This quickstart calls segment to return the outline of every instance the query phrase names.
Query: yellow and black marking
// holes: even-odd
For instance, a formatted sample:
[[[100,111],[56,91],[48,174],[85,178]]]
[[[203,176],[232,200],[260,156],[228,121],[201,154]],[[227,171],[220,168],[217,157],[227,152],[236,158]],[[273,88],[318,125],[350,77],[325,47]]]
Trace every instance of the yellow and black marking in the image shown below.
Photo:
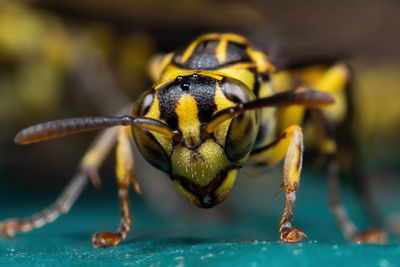
[[[220,74],[228,77],[232,77],[241,81],[245,84],[258,96],[260,85],[259,75],[267,76],[276,69],[268,59],[266,55],[253,49],[244,37],[234,34],[216,34],[208,34],[201,36],[194,41],[187,47],[176,52],[168,54],[163,57],[159,56],[154,59],[150,64],[150,71],[155,82],[158,83],[174,78],[179,75],[183,75],[188,72],[199,71],[206,71],[213,74]]]
[[[158,168],[168,172],[178,188],[192,203],[205,208],[212,207],[224,199],[234,182],[235,170],[244,165],[242,159],[247,157],[251,150],[257,131],[258,124],[257,111],[250,111],[245,114],[233,119],[240,131],[229,131],[232,119],[221,124],[209,138],[202,137],[201,126],[207,124],[218,111],[255,99],[254,93],[239,81],[225,76],[199,71],[183,76],[178,76],[155,87],[140,98],[134,116],[142,116],[161,121],[170,127],[182,133],[183,139],[177,142],[161,134],[147,131],[139,128],[133,128],[133,134],[139,149],[148,161]],[[224,182],[226,178],[230,182]]]
[[[35,125],[20,132],[15,139],[17,143],[26,144],[69,134],[109,127],[120,126],[119,135],[108,138],[106,142],[100,142],[88,152],[83,161],[81,179],[73,183],[80,191],[83,187],[81,180],[90,175],[95,182],[97,175],[96,171],[111,145],[117,139],[117,173],[121,211],[121,225],[116,233],[99,233],[93,237],[93,245],[98,246],[117,245],[130,229],[130,217],[128,193],[129,185],[135,182],[131,174],[133,167],[133,158],[126,129],[130,128],[132,136],[140,152],[150,164],[168,174],[176,187],[191,203],[202,208],[210,208],[224,200],[232,189],[239,169],[248,161],[267,165],[274,164],[284,159],[282,188],[285,192],[285,203],[280,225],[281,239],[288,242],[296,242],[307,236],[300,229],[291,225],[296,191],[299,185],[303,150],[303,134],[300,125],[304,119],[306,111],[310,110],[316,130],[318,146],[323,153],[331,155],[336,152],[336,145],[327,133],[326,123],[319,118],[338,120],[346,113],[343,89],[348,80],[348,72],[344,65],[310,67],[305,65],[296,69],[277,68],[264,53],[253,49],[249,42],[240,35],[212,33],[200,36],[185,48],[163,56],[157,56],[150,64],[150,71],[155,85],[137,100],[131,116],[81,118],[56,121]],[[14,231],[35,228],[31,218],[0,223],[0,234],[11,235]],[[62,197],[57,205],[58,211],[64,202]],[[329,110],[321,109],[332,104]],[[99,156],[92,154],[99,151]],[[332,105],[336,100],[338,104]]]

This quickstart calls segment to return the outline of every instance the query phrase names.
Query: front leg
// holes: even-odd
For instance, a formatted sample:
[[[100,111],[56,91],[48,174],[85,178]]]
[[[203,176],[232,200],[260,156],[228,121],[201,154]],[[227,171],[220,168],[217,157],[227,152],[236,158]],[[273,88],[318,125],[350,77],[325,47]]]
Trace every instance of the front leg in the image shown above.
[[[116,153],[117,164],[116,165],[116,175],[118,186],[119,203],[120,207],[121,215],[120,225],[116,233],[108,232],[102,232],[95,234],[92,238],[92,245],[95,247],[105,247],[118,245],[122,239],[125,239],[127,234],[130,230],[130,225],[132,221],[129,200],[129,189],[131,182],[135,183],[132,173],[133,173],[133,157],[132,146],[129,135],[130,127],[120,127],[119,131],[117,148]]]
[[[295,193],[298,188],[302,164],[303,142],[303,136],[301,128],[298,126],[291,126],[284,131],[275,141],[268,145],[260,148],[252,152],[250,160],[256,161],[258,163],[269,165],[274,164],[285,158],[283,168],[283,183],[280,190],[285,190],[285,204],[280,223],[281,240],[288,242],[299,242],[302,238],[307,239],[307,238],[300,228],[292,226],[292,218],[295,201]]]

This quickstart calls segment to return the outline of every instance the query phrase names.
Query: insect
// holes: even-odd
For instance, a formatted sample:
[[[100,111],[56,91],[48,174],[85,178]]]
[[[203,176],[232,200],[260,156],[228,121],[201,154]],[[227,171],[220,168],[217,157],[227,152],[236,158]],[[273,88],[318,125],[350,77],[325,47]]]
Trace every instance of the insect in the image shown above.
[[[97,170],[116,141],[116,176],[118,185],[121,216],[120,226],[116,232],[102,232],[94,235],[92,241],[93,247],[106,247],[118,244],[130,230],[131,216],[129,204],[129,189],[132,184],[139,191],[139,187],[133,176],[133,157],[131,144],[132,138],[140,152],[149,163],[167,174],[180,193],[194,205],[203,208],[211,208],[224,200],[232,189],[239,169],[246,163],[270,165],[283,161],[283,181],[280,188],[285,194],[285,201],[279,229],[281,241],[296,242],[307,238],[301,229],[292,225],[292,218],[302,165],[303,141],[302,124],[305,112],[309,111],[315,128],[317,145],[322,154],[333,156],[336,151],[335,139],[328,135],[325,126],[327,121],[339,118],[345,114],[343,89],[349,81],[349,71],[345,64],[335,64],[328,66],[306,66],[294,70],[278,68],[266,54],[254,49],[244,37],[234,34],[223,34],[213,33],[200,36],[186,47],[169,54],[155,57],[150,64],[150,71],[155,84],[136,101],[131,116],[109,117],[87,117],[47,122],[26,128],[17,134],[15,141],[20,144],[27,144],[75,133],[106,128],[83,157],[78,172],[55,203],[48,208],[30,217],[19,219],[10,219],[0,223],[0,234],[11,237],[17,231],[25,232],[51,222],[61,214],[67,212],[90,178],[94,183],[98,182]],[[378,230],[359,232],[348,217],[338,198],[332,198],[333,211],[345,236],[350,240],[364,242],[379,242],[383,240],[384,234]]]

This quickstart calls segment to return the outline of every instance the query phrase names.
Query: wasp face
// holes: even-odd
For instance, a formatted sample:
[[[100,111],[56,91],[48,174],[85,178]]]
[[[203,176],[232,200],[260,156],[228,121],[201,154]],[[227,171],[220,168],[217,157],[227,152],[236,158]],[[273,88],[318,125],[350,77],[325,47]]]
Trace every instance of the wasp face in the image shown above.
[[[195,73],[184,76],[179,76],[154,88],[143,95],[138,101],[134,111],[134,116],[144,116],[162,121],[172,128],[178,130],[182,133],[182,140],[177,142],[166,137],[159,133],[149,131],[136,127],[132,129],[134,138],[141,153],[152,165],[169,174],[174,184],[183,195],[196,206],[204,208],[209,208],[221,202],[229,193],[236,179],[237,171],[245,162],[254,143],[258,129],[258,119],[256,111],[250,111],[225,121],[218,126],[210,136],[201,135],[201,128],[208,123],[216,112],[236,105],[240,102],[246,102],[255,98],[254,94],[243,84],[233,79],[222,76],[200,73]]]
[[[237,172],[238,166],[230,162],[226,156],[223,148],[213,140],[210,139],[205,141],[197,148],[188,148],[183,145],[177,146],[171,157],[172,166],[171,177],[175,185],[184,196],[195,205],[204,208],[209,208],[221,202],[229,193],[235,181]]]

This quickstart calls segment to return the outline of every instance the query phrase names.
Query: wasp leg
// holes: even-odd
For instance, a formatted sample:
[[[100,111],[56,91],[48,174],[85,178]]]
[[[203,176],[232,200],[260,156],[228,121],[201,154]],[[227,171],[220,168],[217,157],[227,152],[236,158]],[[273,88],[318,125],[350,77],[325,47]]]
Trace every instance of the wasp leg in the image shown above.
[[[281,240],[288,242],[299,242],[302,238],[307,239],[307,237],[300,228],[292,226],[292,218],[295,201],[295,193],[298,188],[302,164],[303,142],[303,136],[301,128],[298,126],[291,126],[284,131],[278,138],[276,141],[264,147],[258,149],[253,152],[250,159],[259,163],[268,165],[276,163],[280,161],[284,158],[283,173],[283,183],[280,189],[285,189],[285,201],[284,210],[280,222],[280,226]]]
[[[104,159],[111,149],[116,138],[116,129],[111,128],[104,131],[85,154],[81,161],[79,170],[63,191],[54,204],[43,210],[31,216],[23,218],[16,218],[8,219],[0,223],[0,236],[9,237],[14,236],[16,231],[23,232],[27,232],[33,229],[38,228],[57,219],[60,215],[68,212],[83,190],[87,183],[90,177],[95,184],[99,184],[99,181],[97,171]]]
[[[39,228],[48,223],[50,223],[59,217],[60,215],[68,212],[73,204],[81,193],[88,181],[88,177],[82,173],[77,173],[73,178],[66,187],[58,198],[55,203],[43,210],[28,217],[22,218],[13,218],[5,220],[2,222],[0,222],[0,237],[13,237],[17,231],[22,232],[28,232],[34,229]]]
[[[129,202],[129,189],[131,182],[135,183],[132,173],[133,173],[133,155],[132,146],[129,135],[130,127],[119,127],[119,131],[117,149],[116,153],[117,159],[116,170],[116,174],[118,186],[119,204],[120,205],[121,217],[119,229],[115,233],[107,232],[102,232],[95,234],[92,238],[92,245],[95,247],[105,247],[118,245],[122,239],[125,239],[127,234],[130,230],[130,225],[132,221]]]
[[[387,236],[385,232],[379,229],[373,228],[364,231],[360,231],[349,217],[340,197],[340,181],[338,173],[339,169],[337,158],[336,142],[334,138],[332,126],[321,110],[315,109],[310,112],[313,123],[313,126],[315,133],[317,145],[321,153],[327,155],[328,163],[328,180],[330,200],[330,206],[338,224],[345,238],[353,242],[360,243],[379,243],[377,244],[387,243]]]

